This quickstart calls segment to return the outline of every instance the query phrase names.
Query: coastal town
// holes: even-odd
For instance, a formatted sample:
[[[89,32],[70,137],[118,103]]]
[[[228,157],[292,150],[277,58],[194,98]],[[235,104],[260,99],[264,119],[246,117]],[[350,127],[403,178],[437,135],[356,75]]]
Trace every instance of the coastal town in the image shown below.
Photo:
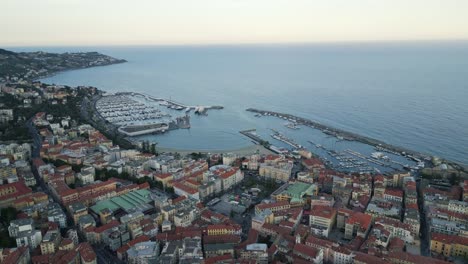
[[[269,151],[265,152],[254,151],[248,154],[229,151],[222,153],[199,153],[162,152],[154,142],[128,141],[127,135],[113,125],[128,119],[133,122],[137,113],[144,119],[158,119],[167,117],[165,113],[123,96],[103,97],[99,89],[86,86],[74,87],[46,84],[31,79],[31,72],[26,75],[0,79],[0,121],[1,125],[0,164],[0,263],[42,264],[49,263],[159,263],[163,264],[184,263],[316,263],[354,264],[373,263],[466,263],[468,259],[468,179],[465,171],[443,160],[413,155],[424,167],[406,168],[402,166],[380,173],[371,169],[359,172],[339,170],[303,146],[296,144],[279,133],[273,133],[278,141],[291,142],[294,152]],[[291,119],[287,126],[292,129],[311,124],[304,120]],[[272,147],[253,133],[243,131],[247,136],[258,141],[258,148]],[[376,145],[383,151],[395,151],[388,146]],[[335,131],[337,137],[352,136]],[[263,115],[275,113],[255,110]],[[357,159],[341,161],[355,163]],[[117,58],[108,61],[118,64]]]

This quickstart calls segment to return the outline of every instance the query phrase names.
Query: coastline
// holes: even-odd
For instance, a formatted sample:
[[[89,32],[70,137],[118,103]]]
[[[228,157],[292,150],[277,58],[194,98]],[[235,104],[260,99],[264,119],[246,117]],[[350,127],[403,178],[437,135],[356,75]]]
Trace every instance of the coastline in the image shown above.
[[[212,154],[231,153],[240,155],[244,155],[255,154],[257,151],[261,154],[274,154],[273,152],[260,145],[253,145],[249,146],[237,149],[215,150],[207,150],[185,149],[181,149],[162,147],[158,147],[157,145],[156,149],[158,153],[177,153],[183,155],[194,153],[208,153]]]
[[[98,67],[103,67],[108,66],[125,63],[127,62],[129,62],[123,59],[119,59],[119,61],[112,63],[101,65],[88,66],[84,67],[73,68],[57,71],[46,74],[42,76],[43,75],[32,78],[28,80],[32,82],[38,82],[36,81],[42,82],[41,79],[49,78],[57,75],[63,73],[70,71],[80,70]],[[62,85],[60,84],[55,84],[58,85]]]

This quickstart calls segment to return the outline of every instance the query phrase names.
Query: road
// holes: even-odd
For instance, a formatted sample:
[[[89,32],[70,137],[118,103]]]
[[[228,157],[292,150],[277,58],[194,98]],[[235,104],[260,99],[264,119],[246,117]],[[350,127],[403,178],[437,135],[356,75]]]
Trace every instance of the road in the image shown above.
[[[33,159],[36,158],[40,158],[40,151],[42,143],[42,139],[37,129],[33,123],[32,122],[32,117],[31,119],[27,121],[26,125],[33,140],[33,147],[31,155]],[[45,192],[48,196],[53,198],[55,202],[59,203],[61,202],[56,199],[56,197],[52,196],[48,187],[45,183],[43,179],[38,174],[37,170],[33,170],[33,173],[36,179],[36,182],[39,183],[40,187],[41,187],[43,192]]]
[[[419,210],[420,214],[420,235],[421,233],[420,239],[421,243],[420,247],[421,255],[426,256],[430,256],[430,250],[429,239],[430,241],[428,226],[426,219],[425,211],[423,203],[423,197],[421,187],[420,185],[421,181],[417,181],[418,203]],[[419,178],[419,175],[414,176]]]

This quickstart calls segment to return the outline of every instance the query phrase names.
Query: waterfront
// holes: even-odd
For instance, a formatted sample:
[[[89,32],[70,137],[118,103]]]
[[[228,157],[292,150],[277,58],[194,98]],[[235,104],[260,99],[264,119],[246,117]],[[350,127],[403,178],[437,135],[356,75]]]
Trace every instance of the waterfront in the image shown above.
[[[237,131],[255,128],[267,131],[266,137],[270,137],[267,129],[286,129],[285,133],[299,133],[301,144],[310,148],[307,139],[326,146],[328,138],[314,138],[314,134],[302,135],[303,127],[297,131],[284,127],[284,121],[271,124],[269,119],[260,120],[244,110],[251,107],[287,113],[314,120],[331,126],[413,150],[440,156],[467,164],[468,139],[464,136],[468,130],[468,112],[464,100],[467,96],[466,77],[468,73],[468,49],[461,44],[443,44],[407,44],[403,45],[369,44],[365,48],[359,46],[333,45],[245,47],[140,47],[117,48],[89,47],[117,57],[127,59],[129,63],[62,73],[44,80],[48,82],[73,85],[93,85],[107,91],[137,91],[177,100],[190,105],[200,103],[226,106],[224,110],[210,112],[208,117],[194,116],[191,121],[191,129],[172,131],[168,134],[146,138],[156,140],[160,146],[178,149],[233,149],[252,145],[251,140],[241,135]]]

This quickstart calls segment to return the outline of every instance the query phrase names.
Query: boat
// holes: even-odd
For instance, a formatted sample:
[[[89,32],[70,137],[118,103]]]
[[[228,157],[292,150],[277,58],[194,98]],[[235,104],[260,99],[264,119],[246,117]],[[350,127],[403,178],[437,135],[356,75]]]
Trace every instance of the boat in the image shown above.
[[[288,122],[289,123],[285,123],[284,126],[288,128],[296,130],[300,129],[301,128],[294,123]]]

